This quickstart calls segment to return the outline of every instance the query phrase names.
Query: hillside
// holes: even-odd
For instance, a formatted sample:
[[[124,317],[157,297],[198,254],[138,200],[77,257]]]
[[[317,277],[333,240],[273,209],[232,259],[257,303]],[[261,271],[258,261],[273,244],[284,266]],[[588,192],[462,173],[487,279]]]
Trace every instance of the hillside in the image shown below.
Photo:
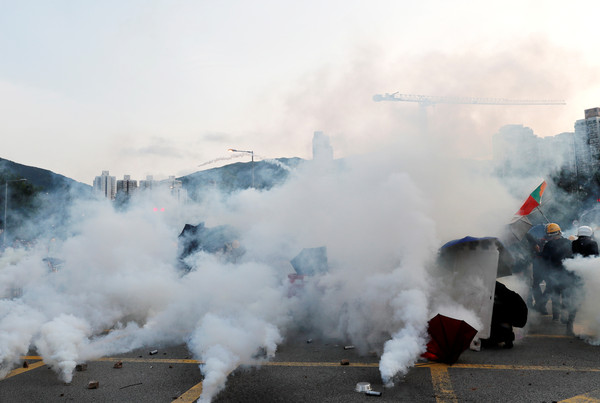
[[[278,158],[278,159],[249,162],[244,163],[240,162],[227,165],[220,167],[197,172],[176,179],[181,180],[184,188],[188,190],[188,195],[193,199],[197,199],[201,198],[201,194],[208,189],[217,188],[221,191],[228,193],[236,190],[245,189],[252,187],[259,189],[267,190],[286,181],[291,170],[292,170],[304,162],[302,158]]]
[[[29,166],[0,158],[0,185],[3,189],[0,193],[0,201],[4,207],[3,213],[0,217],[2,237],[0,240],[2,247],[10,245],[16,240],[26,241],[35,239],[48,228],[53,228],[68,220],[68,207],[74,199],[92,196],[91,187],[48,170]],[[34,222],[39,225],[29,225]],[[26,181],[19,181],[19,179],[26,179]]]
[[[64,191],[68,189],[84,192],[90,192],[92,187],[48,170],[20,164],[6,159],[0,158],[0,184],[4,184],[6,179],[12,180],[13,179],[26,178],[29,183],[33,185],[36,189],[40,191],[52,193],[56,191]]]

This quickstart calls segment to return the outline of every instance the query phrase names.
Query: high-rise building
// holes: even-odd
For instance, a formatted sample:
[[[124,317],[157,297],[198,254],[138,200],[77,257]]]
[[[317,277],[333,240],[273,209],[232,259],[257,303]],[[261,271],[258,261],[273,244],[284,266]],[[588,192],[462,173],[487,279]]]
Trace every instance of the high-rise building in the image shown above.
[[[593,171],[597,169],[600,163],[600,108],[596,107],[584,111],[584,119],[575,121],[575,133],[574,137],[575,149],[575,154],[577,159],[578,175],[590,175]]]
[[[493,147],[493,157],[497,170],[503,174],[523,174],[531,172],[532,166],[536,166],[540,164],[541,159],[540,138],[535,135],[532,129],[521,125],[505,125],[492,137]]]
[[[541,167],[546,171],[550,171],[554,169],[563,169],[571,173],[575,173],[577,168],[576,166],[577,162],[575,156],[574,134],[571,132],[564,132],[553,136],[549,136],[540,138],[540,156]]]
[[[146,180],[140,180],[139,187],[141,189],[152,189],[154,185],[156,182],[154,180],[152,175],[147,175]]]
[[[313,153],[313,160],[326,161],[333,161],[333,147],[331,146],[329,137],[325,135],[322,131],[315,131],[314,134],[312,143]]]
[[[187,202],[187,192],[182,186],[182,181],[175,178],[175,176],[169,176],[169,178],[165,180],[160,181],[159,184],[162,187],[167,187],[169,190],[172,196],[176,198],[180,202]]]
[[[568,132],[542,138],[536,136],[531,129],[520,125],[510,125],[504,126],[493,136],[493,150],[494,162],[497,172],[504,175],[528,175],[532,174],[545,175],[553,171],[560,170],[562,175],[574,177],[574,185],[578,188],[588,182],[593,174],[600,169],[600,108],[585,109],[584,118],[575,122],[575,132]]]
[[[111,200],[115,200],[116,190],[116,176],[109,176],[109,171],[102,171],[102,176],[95,176],[93,188],[96,193]]]
[[[124,175],[124,179],[122,180],[118,180],[117,183],[117,194],[122,194],[125,196],[130,196],[135,192],[138,187],[137,181],[135,180],[131,180],[130,175]]]

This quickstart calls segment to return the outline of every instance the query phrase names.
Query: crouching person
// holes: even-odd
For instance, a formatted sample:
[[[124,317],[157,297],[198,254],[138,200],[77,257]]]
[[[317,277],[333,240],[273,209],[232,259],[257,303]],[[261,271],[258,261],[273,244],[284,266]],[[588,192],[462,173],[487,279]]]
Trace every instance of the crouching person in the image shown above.
[[[527,305],[519,294],[509,289],[501,283],[496,280],[494,300],[490,333],[490,338],[482,340],[482,347],[487,348],[499,347],[508,348],[512,348],[515,337],[513,327],[523,328],[527,322],[528,310]]]

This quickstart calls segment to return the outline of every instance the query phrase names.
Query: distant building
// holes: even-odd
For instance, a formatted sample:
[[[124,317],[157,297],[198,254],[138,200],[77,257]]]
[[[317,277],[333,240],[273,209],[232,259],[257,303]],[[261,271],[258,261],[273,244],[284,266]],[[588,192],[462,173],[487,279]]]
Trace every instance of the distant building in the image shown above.
[[[497,172],[501,175],[529,175],[533,173],[544,175],[559,168],[565,174],[575,176],[577,187],[587,182],[593,173],[600,169],[600,108],[586,109],[584,113],[585,118],[575,122],[575,132],[566,132],[553,136],[541,138],[535,135],[531,129],[520,125],[505,125],[493,137],[493,157]]]
[[[171,176],[167,179],[158,181],[154,179],[152,175],[147,175],[145,180],[140,180],[138,185],[138,180],[132,180],[130,175],[124,175],[123,179],[117,181],[115,177],[109,175],[109,171],[102,171],[102,175],[94,178],[94,191],[111,200],[115,200],[122,203],[127,198],[135,193],[147,191],[157,190],[156,195],[164,194],[164,189],[179,202],[185,203],[188,199],[187,190],[183,188],[182,181],[175,178],[175,176]]]
[[[153,176],[151,175],[147,175],[146,180],[140,180],[139,187],[141,189],[152,189],[156,183],[157,182],[153,180]]]
[[[577,160],[578,175],[589,176],[592,172],[598,168],[600,157],[600,108],[596,107],[584,111],[584,119],[575,121],[575,153]]]
[[[131,180],[130,175],[124,175],[124,180],[117,180],[117,195],[122,195],[125,197],[130,196],[137,190],[138,186],[137,180]]]
[[[116,195],[116,176],[109,176],[109,171],[102,171],[102,176],[95,176],[93,188],[95,193],[107,198],[110,200],[114,200]]]
[[[172,195],[180,202],[187,202],[187,192],[182,186],[182,181],[175,179],[175,176],[169,176],[169,178],[165,180],[159,182],[159,187],[167,187]]]
[[[333,161],[333,149],[330,143],[329,137],[325,135],[322,131],[315,131],[314,134],[312,143],[313,151],[313,160],[317,161]]]
[[[560,168],[572,173],[576,172],[576,163],[574,141],[574,134],[571,132],[565,132],[552,136],[540,138],[541,167],[547,171]]]
[[[535,135],[532,129],[521,125],[507,125],[500,128],[499,132],[494,135],[492,139],[493,147],[493,159],[498,171],[503,175],[526,174],[531,172],[533,166],[539,166],[541,159],[541,155],[540,138]]]

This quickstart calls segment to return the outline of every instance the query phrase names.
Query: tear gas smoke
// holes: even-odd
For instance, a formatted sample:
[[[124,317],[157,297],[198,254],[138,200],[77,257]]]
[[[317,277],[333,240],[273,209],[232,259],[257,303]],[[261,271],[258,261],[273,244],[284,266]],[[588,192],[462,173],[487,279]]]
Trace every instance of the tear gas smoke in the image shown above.
[[[583,289],[578,292],[579,301],[580,305],[576,317],[575,322],[576,326],[575,331],[590,344],[596,345],[600,345],[600,316],[597,308],[600,301],[600,297],[597,291],[600,286],[600,273],[598,269],[600,258],[590,257],[584,258],[579,256],[574,259],[567,260],[564,265],[570,270],[580,276],[583,281]]]
[[[231,155],[226,157],[222,157],[210,160],[198,165],[198,167],[201,167],[213,164],[217,162],[224,161],[232,160],[233,159],[245,157],[245,155],[237,154],[233,154]]]
[[[28,250],[8,248],[0,258],[1,290],[5,296],[10,288],[23,290],[19,297],[0,299],[0,375],[5,375],[30,348],[36,349],[65,383],[70,381],[77,362],[125,352],[141,347],[186,343],[195,358],[204,363],[199,367],[204,376],[202,401],[209,401],[224,387],[228,374],[242,364],[252,364],[276,355],[277,344],[301,331],[355,345],[360,352],[378,351],[382,380],[389,386],[415,363],[425,348],[427,321],[443,306],[446,312],[470,317],[477,327],[477,318],[463,304],[452,299],[440,285],[433,268],[438,248],[445,241],[460,237],[494,235],[505,225],[518,205],[501,184],[477,168],[446,157],[436,157],[436,165],[424,166],[419,152],[401,156],[390,150],[346,160],[342,164],[309,162],[294,170],[286,183],[267,192],[251,189],[225,196],[214,193],[200,204],[180,205],[166,195],[152,194],[166,206],[164,213],[152,212],[153,202],[141,196],[134,198],[128,211],[116,211],[107,201],[85,201],[72,205],[64,238],[54,242],[53,255],[64,262],[58,272],[49,271],[42,259],[48,255],[47,242],[53,235],[49,233]],[[192,270],[182,275],[177,266],[177,237],[186,223],[212,225],[230,224],[238,230],[246,253],[233,263],[217,253],[198,252],[185,258]],[[330,270],[307,279],[303,292],[290,298],[287,275],[294,272],[289,261],[302,249],[326,245]]]

